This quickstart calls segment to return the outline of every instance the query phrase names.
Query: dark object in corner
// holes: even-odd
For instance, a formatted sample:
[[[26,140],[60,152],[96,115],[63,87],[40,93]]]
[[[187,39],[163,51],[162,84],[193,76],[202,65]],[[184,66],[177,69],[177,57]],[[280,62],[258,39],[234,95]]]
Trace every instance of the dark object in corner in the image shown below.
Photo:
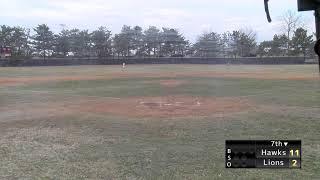
[[[269,23],[272,22],[272,21],[269,10],[268,1],[270,0],[264,0],[265,10],[267,17]]]

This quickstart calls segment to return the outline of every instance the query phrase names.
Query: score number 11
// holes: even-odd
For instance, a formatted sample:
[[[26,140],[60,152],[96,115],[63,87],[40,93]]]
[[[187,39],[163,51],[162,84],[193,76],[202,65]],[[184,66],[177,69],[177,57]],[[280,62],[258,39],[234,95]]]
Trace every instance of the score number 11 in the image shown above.
[[[300,151],[298,150],[290,150],[290,157],[295,157],[299,158],[300,156]],[[296,160],[291,160],[291,166],[294,167],[298,167],[298,161]]]

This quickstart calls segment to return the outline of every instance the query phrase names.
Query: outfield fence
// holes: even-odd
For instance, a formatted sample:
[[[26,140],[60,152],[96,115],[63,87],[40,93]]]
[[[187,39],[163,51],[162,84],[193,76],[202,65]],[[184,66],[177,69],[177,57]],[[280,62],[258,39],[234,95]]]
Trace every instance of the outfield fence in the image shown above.
[[[182,58],[95,58],[91,57],[89,58],[58,58],[36,59],[0,59],[0,66],[4,67],[13,66],[11,67],[20,66],[57,66],[80,65],[119,65],[123,63],[130,64],[256,64],[260,65],[267,64],[271,65],[282,64],[311,64],[303,57],[266,57],[260,58],[256,57],[252,58],[197,58],[193,57],[187,58],[186,57]],[[316,61],[313,62],[316,63]]]

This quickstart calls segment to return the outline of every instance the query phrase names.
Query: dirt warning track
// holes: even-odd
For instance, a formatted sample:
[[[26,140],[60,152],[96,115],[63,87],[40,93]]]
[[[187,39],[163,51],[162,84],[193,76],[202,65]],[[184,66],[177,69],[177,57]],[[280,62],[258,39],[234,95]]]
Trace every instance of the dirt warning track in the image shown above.
[[[224,72],[226,73],[218,72],[180,72],[165,74],[167,73],[156,73],[147,72],[149,73],[131,72],[115,72],[113,73],[108,73],[100,75],[95,74],[91,75],[60,76],[28,77],[0,77],[0,86],[11,86],[27,84],[38,83],[42,83],[56,81],[70,81],[93,80],[107,80],[111,79],[132,78],[170,78],[193,77],[201,77],[224,78],[249,78],[254,79],[277,80],[320,80],[320,76],[313,74],[304,74],[286,73],[260,72],[250,72],[246,73],[242,72]],[[169,80],[164,80],[159,83],[164,86],[178,86],[185,83],[181,81]]]

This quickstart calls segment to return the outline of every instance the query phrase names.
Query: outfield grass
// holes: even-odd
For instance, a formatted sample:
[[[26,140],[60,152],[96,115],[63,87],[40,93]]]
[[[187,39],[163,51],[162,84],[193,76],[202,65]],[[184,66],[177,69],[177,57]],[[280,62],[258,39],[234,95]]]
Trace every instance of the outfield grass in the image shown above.
[[[153,66],[129,66],[123,71],[120,66],[86,66],[64,67],[8,68],[0,68],[0,78],[75,76],[89,76],[106,77],[105,79],[89,80],[44,81],[14,85],[0,85],[0,179],[192,179],[320,179],[320,80],[304,80],[266,79],[227,77],[199,77],[191,74],[196,72],[244,73],[269,72],[281,76],[282,74],[300,76],[317,74],[317,67],[312,65],[276,66],[228,66],[194,65],[155,65]],[[142,118],[100,113],[72,112],[60,115],[56,112],[36,110],[42,105],[58,103],[62,101],[66,103],[85,97],[108,98],[123,98],[147,96],[183,96],[195,97],[243,97],[252,102],[252,108],[236,113],[229,113],[227,109],[222,113],[208,116],[155,118],[147,117]],[[279,170],[265,169],[243,170],[226,170],[224,162],[224,147],[226,139],[301,139],[303,143],[303,168],[298,170]],[[144,73],[162,73],[168,76],[154,77],[107,77],[124,72],[129,74]],[[158,82],[167,79],[187,82],[175,87],[165,87]],[[191,75],[175,76],[177,72]],[[56,107],[61,112],[64,107]],[[34,113],[30,109],[35,108]]]

